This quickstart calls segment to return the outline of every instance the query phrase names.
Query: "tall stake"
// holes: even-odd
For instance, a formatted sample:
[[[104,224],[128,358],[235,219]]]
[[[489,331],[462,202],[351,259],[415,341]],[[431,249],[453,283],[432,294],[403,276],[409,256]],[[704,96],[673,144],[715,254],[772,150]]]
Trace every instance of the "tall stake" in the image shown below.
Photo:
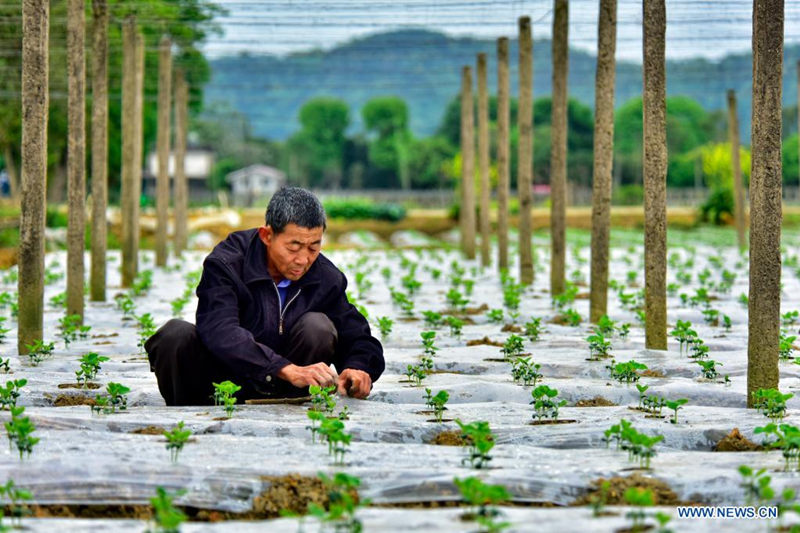
[[[739,126],[737,112],[736,95],[733,89],[727,91],[728,114],[729,120],[729,135],[731,147],[732,175],[734,192],[735,222],[737,233],[737,240],[740,251],[746,248],[745,228],[745,198],[742,177],[740,158],[740,143]]]
[[[509,134],[510,119],[509,112],[509,74],[508,51],[508,38],[502,37],[497,40],[498,72],[497,124],[497,149],[498,189],[497,197],[498,205],[497,225],[498,245],[498,269],[501,271],[509,269],[508,250],[508,221],[509,183],[509,163],[510,159]]]
[[[134,280],[138,266],[136,233],[138,233],[138,197],[136,193],[136,173],[135,144],[136,127],[135,122],[136,100],[136,21],[132,16],[126,19],[122,26],[122,51],[123,57],[122,80],[122,107],[121,118],[122,140],[121,167],[121,216],[122,235],[121,250],[122,260],[121,269],[122,287],[130,287]]]
[[[524,284],[532,284],[534,276],[533,270],[532,231],[532,176],[533,168],[532,164],[533,140],[532,130],[533,126],[532,113],[532,38],[530,17],[520,17],[518,22],[519,30],[519,86],[518,109],[518,130],[519,134],[518,149],[518,172],[517,185],[520,205],[519,226],[520,282]]]
[[[648,349],[667,350],[666,303],[666,179],[667,167],[665,79],[665,38],[666,16],[665,0],[643,0],[644,43],[643,54],[643,164],[645,232],[645,344]]]
[[[92,193],[91,269],[91,280],[90,297],[92,301],[106,301],[106,262],[107,240],[106,214],[107,204],[108,110],[108,82],[107,78],[108,52],[108,19],[107,0],[93,0],[93,52],[92,75],[92,177],[91,187]]]
[[[85,20],[83,0],[68,0],[67,41],[68,58],[67,62],[68,74],[68,198],[67,273],[67,315],[78,315],[82,322],[84,311],[84,284],[85,216],[85,145],[86,139],[85,120]]]
[[[784,18],[784,0],[753,0],[753,79],[751,136],[752,140],[752,166],[750,186],[751,217],[750,230],[750,277],[749,281],[747,401],[749,407],[753,407],[753,393],[762,388],[777,388],[779,381],[779,359],[781,276],[781,259],[780,244],[782,209],[781,181],[782,175],[781,142],[782,118],[782,74]]]
[[[164,267],[167,263],[167,239],[168,213],[170,193],[169,172],[170,138],[170,127],[172,66],[171,49],[171,41],[165,35],[160,41],[159,66],[158,108],[157,152],[158,164],[158,171],[156,185],[156,206],[157,218],[156,241],[156,265]]]
[[[487,76],[487,57],[485,53],[480,53],[477,60],[478,94],[478,153],[480,184],[480,218],[479,222],[481,238],[481,265],[485,267],[490,265],[490,217],[489,142],[489,122]]]
[[[21,197],[18,290],[18,352],[26,355],[29,351],[27,345],[38,339],[42,339],[43,329],[45,196],[47,171],[48,70],[49,0],[22,0],[22,73],[21,96],[22,100]]]
[[[470,259],[475,259],[475,206],[474,183],[474,104],[472,94],[472,82],[471,69],[468,65],[462,68],[461,115],[461,140],[462,162],[462,203],[460,211],[462,252]]]
[[[600,0],[598,28],[598,52],[595,83],[595,118],[593,144],[593,184],[592,207],[590,318],[590,322],[597,323],[607,312],[609,253],[610,209],[612,189],[614,122],[615,56],[616,44],[617,0]]]
[[[568,0],[555,0],[554,9],[552,51],[553,70],[552,79],[551,136],[551,172],[550,176],[551,194],[551,255],[550,288],[552,295],[561,294],[565,289],[565,234],[567,167],[567,85],[568,63]]]
[[[187,218],[188,188],[185,170],[185,163],[188,120],[188,88],[183,70],[177,68],[175,82],[175,128],[174,151],[175,162],[174,183],[174,208],[175,228],[174,241],[175,255],[179,257],[187,247]]]

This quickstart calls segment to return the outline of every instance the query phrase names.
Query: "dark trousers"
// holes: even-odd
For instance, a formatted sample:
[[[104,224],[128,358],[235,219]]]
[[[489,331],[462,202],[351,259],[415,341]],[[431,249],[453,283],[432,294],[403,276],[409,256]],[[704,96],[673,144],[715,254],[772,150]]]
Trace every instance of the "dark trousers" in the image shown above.
[[[276,377],[272,377],[271,382],[257,383],[242,376],[238,376],[222,361],[214,356],[199,339],[195,325],[179,319],[171,319],[154,334],[145,344],[152,371],[156,374],[159,390],[168,405],[213,405],[213,383],[229,380],[243,387],[236,395],[239,401],[256,398],[304,396],[309,392],[307,388],[298,388]],[[318,362],[333,363],[338,334],[335,326],[324,313],[309,312],[303,315],[288,333],[288,353],[281,355],[298,366],[307,366]]]

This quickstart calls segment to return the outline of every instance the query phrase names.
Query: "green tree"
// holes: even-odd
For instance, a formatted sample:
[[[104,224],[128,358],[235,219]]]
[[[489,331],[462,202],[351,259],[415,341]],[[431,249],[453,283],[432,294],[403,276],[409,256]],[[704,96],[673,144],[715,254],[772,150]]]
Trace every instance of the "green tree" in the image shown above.
[[[400,186],[404,189],[409,189],[411,185],[410,163],[413,139],[408,127],[408,109],[405,101],[398,97],[389,96],[374,98],[367,102],[362,109],[362,118],[369,137],[369,162],[379,169],[387,171],[395,175]]]
[[[344,151],[346,139],[345,132],[350,123],[349,108],[344,101],[331,97],[317,97],[306,102],[300,110],[299,117],[301,128],[289,141],[295,155],[299,157],[308,174],[308,185],[315,186],[322,185],[335,188],[341,186],[343,175]]]

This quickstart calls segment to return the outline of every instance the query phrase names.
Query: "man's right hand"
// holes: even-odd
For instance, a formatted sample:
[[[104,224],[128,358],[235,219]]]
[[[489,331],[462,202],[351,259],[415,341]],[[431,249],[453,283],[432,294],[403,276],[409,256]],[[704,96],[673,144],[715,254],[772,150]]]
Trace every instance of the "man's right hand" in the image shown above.
[[[277,373],[277,377],[286,381],[292,385],[299,388],[307,387],[313,385],[324,387],[335,385],[337,381],[337,375],[328,364],[322,362],[307,366],[301,366],[290,364],[284,367]]]

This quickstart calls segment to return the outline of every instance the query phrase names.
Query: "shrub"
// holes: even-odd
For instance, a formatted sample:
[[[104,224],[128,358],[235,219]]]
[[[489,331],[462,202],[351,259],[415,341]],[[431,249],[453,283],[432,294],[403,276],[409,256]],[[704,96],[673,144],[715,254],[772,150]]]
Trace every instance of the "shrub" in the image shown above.
[[[406,210],[402,205],[391,203],[376,203],[369,199],[365,198],[339,198],[337,199],[329,199],[323,202],[324,208],[328,217],[333,218],[341,218],[351,220],[364,219],[385,220],[395,222],[404,219],[406,215]]]

